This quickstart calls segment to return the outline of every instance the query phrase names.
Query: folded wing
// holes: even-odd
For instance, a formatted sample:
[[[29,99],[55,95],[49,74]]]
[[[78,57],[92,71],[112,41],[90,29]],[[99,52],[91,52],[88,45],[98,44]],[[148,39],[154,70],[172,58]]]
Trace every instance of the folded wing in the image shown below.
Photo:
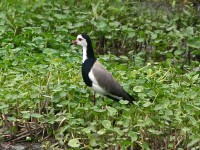
[[[98,61],[96,61],[93,66],[92,69],[92,71],[100,87],[101,86],[108,94],[106,96],[114,100],[119,101],[120,99],[127,100],[130,102],[133,102],[134,100],[134,98],[126,92],[123,88],[113,77],[111,73],[107,71],[107,69],[102,66]]]

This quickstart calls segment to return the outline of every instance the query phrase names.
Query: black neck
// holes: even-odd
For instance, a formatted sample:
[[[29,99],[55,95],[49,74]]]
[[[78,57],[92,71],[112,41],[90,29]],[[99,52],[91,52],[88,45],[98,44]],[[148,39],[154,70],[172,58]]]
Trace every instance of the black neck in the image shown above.
[[[87,57],[90,58],[95,58],[95,57],[92,45],[90,44],[88,44],[87,47]]]

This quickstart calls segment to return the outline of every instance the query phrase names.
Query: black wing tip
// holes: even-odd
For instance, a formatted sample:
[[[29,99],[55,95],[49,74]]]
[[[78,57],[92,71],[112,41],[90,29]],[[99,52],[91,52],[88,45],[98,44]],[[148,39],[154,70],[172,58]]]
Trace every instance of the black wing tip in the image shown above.
[[[126,100],[128,100],[130,104],[132,104],[136,101],[135,97],[131,96],[129,93],[125,93],[128,95],[128,99]]]
[[[126,100],[130,103],[127,104],[134,104],[135,100],[136,101],[135,97],[131,96],[130,94],[126,93],[126,96],[122,98],[122,100]],[[121,101],[120,100],[120,99],[115,98],[109,95],[107,95],[105,96],[117,102]]]

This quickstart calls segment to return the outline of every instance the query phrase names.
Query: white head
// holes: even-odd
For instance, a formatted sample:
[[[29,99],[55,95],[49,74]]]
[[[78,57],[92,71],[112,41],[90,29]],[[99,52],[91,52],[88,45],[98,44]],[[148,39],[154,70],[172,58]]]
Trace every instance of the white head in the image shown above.
[[[74,43],[73,44],[77,45],[75,44],[77,44],[82,46],[83,48],[83,61],[82,61],[83,63],[86,59],[91,58],[95,58],[93,49],[91,40],[89,36],[87,34],[83,33],[83,34],[78,35],[76,40],[72,42]]]
[[[83,47],[87,47],[87,45],[88,45],[86,40],[82,35],[78,35],[76,40],[72,42],[74,43],[73,44],[77,45],[75,44],[80,45]]]

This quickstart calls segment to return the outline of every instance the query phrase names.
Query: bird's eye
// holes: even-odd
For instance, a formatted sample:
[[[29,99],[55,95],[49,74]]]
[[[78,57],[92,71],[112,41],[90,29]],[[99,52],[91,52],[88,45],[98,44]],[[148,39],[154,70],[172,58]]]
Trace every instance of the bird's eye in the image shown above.
[[[79,41],[83,40],[81,39],[83,38],[78,38]]]

